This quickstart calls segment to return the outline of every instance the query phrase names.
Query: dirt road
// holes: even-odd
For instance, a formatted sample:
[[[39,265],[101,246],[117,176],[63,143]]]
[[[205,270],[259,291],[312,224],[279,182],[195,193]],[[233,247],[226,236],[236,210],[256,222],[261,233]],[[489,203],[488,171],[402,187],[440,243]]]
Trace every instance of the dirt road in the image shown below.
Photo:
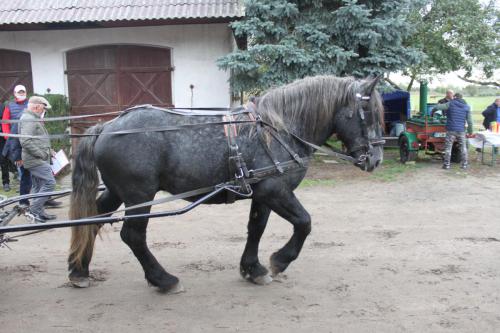
[[[368,180],[361,174],[332,184],[301,187],[296,193],[313,218],[313,230],[298,260],[291,265],[282,279],[267,286],[252,285],[241,279],[238,272],[238,263],[244,246],[249,202],[240,202],[230,206],[204,206],[184,216],[150,222],[148,242],[161,263],[181,280],[187,292],[176,295],[163,295],[147,286],[138,263],[119,237],[120,225],[107,227],[102,240],[98,241],[92,268],[92,287],[84,290],[72,289],[66,282],[66,257],[69,238],[69,229],[53,230],[9,244],[12,250],[0,249],[0,332],[348,332],[449,332],[492,332],[500,330],[500,200],[500,177],[498,170],[484,174],[447,172],[434,167],[417,169],[395,181]],[[283,245],[291,234],[291,226],[273,214],[261,244],[261,261],[267,263],[270,254]],[[59,218],[65,218],[66,207],[56,211]]]

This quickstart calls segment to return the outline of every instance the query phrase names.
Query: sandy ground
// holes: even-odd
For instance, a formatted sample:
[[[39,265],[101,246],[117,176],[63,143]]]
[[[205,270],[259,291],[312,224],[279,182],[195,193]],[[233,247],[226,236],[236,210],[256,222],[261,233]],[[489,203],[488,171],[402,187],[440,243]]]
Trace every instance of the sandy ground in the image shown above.
[[[160,219],[150,223],[148,241],[159,261],[182,281],[187,292],[175,295],[164,295],[147,286],[137,261],[119,238],[120,225],[110,226],[97,243],[92,269],[92,286],[86,290],[73,289],[67,285],[66,259],[69,237],[69,229],[52,230],[8,244],[12,250],[0,249],[0,332],[7,332],[294,332],[498,332],[500,328],[500,227],[498,210],[500,187],[499,167],[484,174],[441,171],[437,164],[431,168],[423,168],[391,182],[368,180],[358,171],[355,177],[325,186],[302,187],[296,193],[313,218],[313,230],[298,260],[291,265],[282,279],[265,286],[252,285],[239,277],[238,265],[245,241],[249,201],[228,205],[201,207],[181,217]],[[291,234],[291,225],[273,214],[261,244],[261,261],[267,264],[270,254],[283,245]],[[61,219],[66,217],[67,206],[55,211]],[[180,202],[156,210],[182,206]]]

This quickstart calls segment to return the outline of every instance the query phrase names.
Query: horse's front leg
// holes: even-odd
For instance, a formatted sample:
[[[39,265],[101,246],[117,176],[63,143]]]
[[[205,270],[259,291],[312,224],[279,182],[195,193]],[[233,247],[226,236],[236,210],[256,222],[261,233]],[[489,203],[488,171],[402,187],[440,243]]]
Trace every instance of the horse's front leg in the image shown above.
[[[152,285],[158,287],[161,292],[175,293],[183,291],[183,287],[179,282],[178,278],[166,272],[150,251],[147,245],[146,238],[146,231],[148,223],[148,218],[133,218],[125,221],[120,234],[122,239],[130,248],[140,263],[145,273],[146,280]],[[133,209],[132,211],[127,211],[126,215],[145,214],[149,213],[151,207]]]
[[[248,225],[248,233],[247,242],[240,263],[240,272],[243,278],[257,284],[267,284],[273,281],[271,277],[270,277],[267,269],[260,264],[258,257],[258,248],[261,237],[266,227],[270,212],[270,208],[264,204],[253,199],[251,207]]]
[[[285,270],[291,262],[297,258],[308,235],[311,231],[311,219],[309,214],[304,208],[295,196],[293,192],[289,191],[280,191],[280,195],[270,196],[269,200],[266,203],[272,210],[292,224],[294,228],[293,234],[289,241],[285,245],[285,246],[273,254],[270,259],[271,270],[273,276],[277,275]]]

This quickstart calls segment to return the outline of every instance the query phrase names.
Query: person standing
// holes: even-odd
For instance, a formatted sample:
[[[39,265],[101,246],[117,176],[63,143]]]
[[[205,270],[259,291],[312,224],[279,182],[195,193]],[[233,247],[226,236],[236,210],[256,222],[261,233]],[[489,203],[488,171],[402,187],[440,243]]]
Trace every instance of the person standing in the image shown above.
[[[5,136],[6,141],[1,154],[17,166],[20,174],[20,195],[25,195],[30,193],[32,185],[31,176],[29,172],[24,167],[21,153],[22,149],[18,138]],[[2,117],[2,120],[19,120],[28,103],[26,89],[24,85],[16,85],[14,89],[14,100],[9,102],[5,107]],[[6,134],[18,134],[18,123],[2,123],[2,132]],[[19,201],[20,205],[25,207],[29,206],[29,199],[24,199]]]
[[[450,162],[453,143],[457,141],[461,155],[461,169],[467,169],[468,165],[468,155],[466,143],[465,128],[467,122],[467,132],[472,135],[473,131],[473,126],[470,106],[466,103],[461,94],[457,93],[451,101],[444,104],[438,104],[435,109],[445,111],[447,116],[446,129],[445,149],[444,162],[442,168],[445,169],[450,169]]]
[[[483,117],[484,117],[483,124],[484,127],[487,131],[490,127],[490,123],[495,122],[500,123],[500,97],[495,99],[494,103],[493,103],[486,108],[482,113]]]
[[[455,93],[451,90],[449,88],[446,92],[445,97],[439,100],[438,103],[439,104],[444,104],[448,103],[453,100],[454,94]]]
[[[2,178],[3,189],[5,192],[9,192],[11,190],[10,185],[9,164],[9,160],[6,158],[0,153],[0,166],[1,170]],[[6,141],[2,134],[1,136],[0,134],[0,152],[3,150]],[[0,119],[2,119],[5,106],[3,102],[1,102],[0,105]],[[0,133],[1,131],[1,126],[0,128]]]
[[[24,167],[31,173],[33,184],[32,193],[41,193],[54,191],[56,183],[50,165],[50,161],[52,154],[50,142],[47,131],[44,124],[41,120],[45,111],[52,107],[45,98],[40,96],[32,96],[29,100],[27,108],[22,115],[19,129],[20,134],[35,137],[21,137],[20,141],[22,148],[22,159],[24,163]],[[33,217],[35,222],[46,222],[44,221],[55,219],[55,215],[46,214],[44,210],[44,205],[49,197],[40,197],[32,200],[29,212]]]

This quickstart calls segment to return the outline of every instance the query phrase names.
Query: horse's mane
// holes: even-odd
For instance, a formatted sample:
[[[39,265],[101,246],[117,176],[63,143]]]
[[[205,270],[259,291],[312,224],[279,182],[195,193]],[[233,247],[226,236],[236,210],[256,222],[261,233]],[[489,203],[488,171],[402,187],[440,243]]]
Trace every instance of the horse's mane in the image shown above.
[[[329,123],[336,111],[345,106],[354,105],[356,94],[360,90],[362,82],[351,77],[342,78],[333,76],[316,76],[302,79],[281,87],[272,89],[267,92],[259,99],[257,108],[259,113],[264,120],[280,130],[292,130],[293,124],[301,124],[300,128],[307,129],[313,132],[307,133],[314,136],[321,124]],[[370,106],[372,110],[378,110],[379,114],[379,120],[383,122],[383,106],[379,95],[377,92],[370,101]],[[295,133],[299,135],[306,133]]]

